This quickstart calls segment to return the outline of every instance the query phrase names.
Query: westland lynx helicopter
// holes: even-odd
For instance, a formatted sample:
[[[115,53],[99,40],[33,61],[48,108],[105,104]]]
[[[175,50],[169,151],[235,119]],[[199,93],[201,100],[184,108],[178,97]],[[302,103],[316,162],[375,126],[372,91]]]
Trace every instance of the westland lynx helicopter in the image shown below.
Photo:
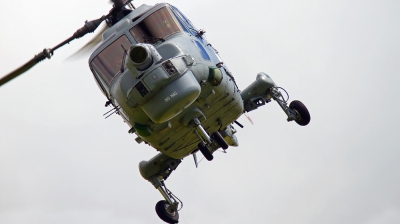
[[[68,39],[51,49],[45,49],[21,67],[0,79],[0,86],[26,71],[45,58],[51,58],[55,50],[75,39],[94,31],[105,20],[108,29],[102,34],[102,40],[89,59],[89,66],[96,82],[107,99],[106,106],[112,106],[110,113],[118,113],[130,127],[129,133],[135,133],[137,143],[144,142],[160,152],[152,158],[139,163],[139,169],[142,177],[151,183],[161,194],[165,200],[159,201],[155,207],[158,216],[164,221],[170,223],[178,223],[182,202],[166,188],[165,181],[185,157],[193,155],[197,167],[198,162],[195,154],[199,151],[209,161],[213,160],[213,153],[221,147],[224,151],[230,146],[238,146],[234,124],[243,127],[237,120],[240,116],[272,101],[276,101],[288,117],[287,121],[294,121],[303,127],[310,122],[310,115],[304,104],[296,100],[288,104],[280,90],[287,92],[275,84],[271,77],[264,73],[259,73],[255,81],[240,92],[233,76],[215,50],[205,37],[205,31],[196,29],[189,19],[177,8],[167,3],[157,4],[153,6],[143,5],[136,8],[131,4],[131,0],[114,0],[112,8],[108,14],[96,20],[87,22]]]

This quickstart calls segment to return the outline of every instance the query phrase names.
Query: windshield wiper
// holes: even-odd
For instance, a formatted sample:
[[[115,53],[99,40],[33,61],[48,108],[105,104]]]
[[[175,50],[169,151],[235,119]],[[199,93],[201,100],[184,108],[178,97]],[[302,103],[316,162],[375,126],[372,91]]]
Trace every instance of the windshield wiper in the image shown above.
[[[147,43],[151,43],[147,41],[151,40],[155,43],[158,41],[164,42],[165,40],[166,39],[155,37],[151,37],[144,35],[145,34],[141,31],[138,31],[141,33],[142,37],[146,44]]]
[[[155,44],[158,40],[159,41],[164,42],[165,40],[166,39],[155,37],[149,37],[144,36],[142,37],[143,39],[144,40],[147,42],[152,40]]]
[[[123,48],[123,53],[124,53],[122,58],[120,71],[122,72],[120,73],[123,73],[125,69],[125,59],[128,54],[127,50],[126,50],[122,44],[121,43],[122,50]]]

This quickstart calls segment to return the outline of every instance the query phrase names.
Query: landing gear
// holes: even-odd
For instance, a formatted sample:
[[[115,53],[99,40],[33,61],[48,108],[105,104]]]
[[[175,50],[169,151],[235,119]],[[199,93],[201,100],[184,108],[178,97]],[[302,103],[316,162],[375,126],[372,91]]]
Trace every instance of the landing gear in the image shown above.
[[[220,146],[221,146],[221,148],[225,150],[226,149],[228,148],[228,144],[227,143],[220,133],[218,132],[214,132],[211,136],[213,140],[215,140],[216,143]]]
[[[156,177],[155,176],[151,182],[157,186],[159,187],[156,187],[163,196],[165,200],[162,200],[157,203],[155,207],[156,212],[159,217],[159,218],[168,223],[178,223],[179,218],[179,214],[178,211],[182,208],[183,204],[171,191],[167,189],[162,179],[161,181]]]
[[[297,116],[297,119],[294,121],[298,124],[302,126],[303,126],[307,125],[310,121],[310,115],[307,108],[306,107],[301,101],[295,100],[290,103],[289,108],[296,112]]]
[[[159,218],[168,223],[178,223],[179,218],[179,214],[177,210],[176,209],[172,209],[170,204],[166,201],[164,200],[162,200],[158,202],[155,207],[156,212],[159,217]]]
[[[287,107],[289,96],[286,91],[282,88],[277,86],[271,78],[266,73],[261,72],[257,76],[256,80],[249,86],[241,92],[241,96],[243,100],[244,104],[244,108],[246,112],[252,111],[265,104],[271,102],[271,98],[275,100],[286,114],[288,116],[287,121],[294,121],[298,124],[302,126],[307,125],[310,121],[310,115],[307,109],[304,104],[299,101],[295,100]],[[280,90],[284,91],[287,95],[287,99],[284,98]]]
[[[193,118],[194,130],[196,134],[197,134],[201,141],[198,145],[198,148],[205,158],[209,161],[213,160],[213,156],[212,153],[220,147],[224,149],[224,150],[228,148],[228,144],[218,131],[214,132],[210,137],[208,134],[201,125],[200,121],[196,118],[194,120]]]
[[[164,182],[177,167],[181,162],[181,160],[172,158],[162,153],[160,153],[148,161],[141,161],[139,164],[139,169],[143,178],[147,180],[160,192],[164,199],[158,202],[155,207],[156,212],[160,219],[168,223],[178,223],[179,217],[178,211],[182,208],[183,204],[165,185]],[[194,131],[198,136],[201,141],[198,145],[198,148],[207,160],[212,161],[214,156],[211,154],[219,148],[227,149],[229,147],[227,143],[218,131],[214,132],[210,136],[203,128],[198,118],[194,118],[189,120],[193,126]],[[194,161],[197,161],[196,157]]]
[[[311,118],[308,110],[304,104],[301,101],[295,100],[290,103],[289,108],[287,105],[287,100],[284,99],[281,93],[278,89],[280,88],[286,92],[285,90],[279,87],[272,87],[268,90],[267,94],[276,101],[287,115],[288,116],[287,121],[291,121],[293,120],[298,124],[302,126],[306,126],[309,123]]]
[[[213,160],[213,156],[212,154],[204,143],[200,143],[199,142],[198,147],[200,151],[207,160],[209,161]]]
[[[164,199],[156,204],[155,209],[158,216],[164,221],[168,223],[178,223],[179,215],[178,211],[182,208],[183,204],[166,186],[164,182],[170,175],[178,166],[181,162],[181,160],[172,158],[162,153],[160,153],[147,161],[141,161],[139,164],[139,171],[143,178],[147,180],[160,192]]]

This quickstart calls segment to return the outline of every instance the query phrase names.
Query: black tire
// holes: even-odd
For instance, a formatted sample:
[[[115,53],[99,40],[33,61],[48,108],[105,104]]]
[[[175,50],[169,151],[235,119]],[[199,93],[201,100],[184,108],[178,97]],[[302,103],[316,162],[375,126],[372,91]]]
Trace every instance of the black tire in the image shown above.
[[[168,210],[170,205],[167,201],[163,200],[162,200],[158,202],[155,207],[156,212],[159,217],[159,218],[168,223],[178,223],[179,218],[179,214],[178,211],[170,211]]]
[[[309,112],[305,105],[300,101],[296,100],[295,100],[290,103],[289,108],[293,110],[299,115],[299,119],[295,120],[296,123],[302,126],[306,126],[310,121],[311,117]]]
[[[229,146],[225,140],[217,130],[216,132],[215,132],[211,135],[212,139],[216,141],[216,142],[221,148],[225,150],[225,148],[226,150]]]
[[[203,143],[199,143],[198,146],[199,149],[203,155],[208,161],[212,161],[213,160],[213,156],[211,152],[209,150]]]

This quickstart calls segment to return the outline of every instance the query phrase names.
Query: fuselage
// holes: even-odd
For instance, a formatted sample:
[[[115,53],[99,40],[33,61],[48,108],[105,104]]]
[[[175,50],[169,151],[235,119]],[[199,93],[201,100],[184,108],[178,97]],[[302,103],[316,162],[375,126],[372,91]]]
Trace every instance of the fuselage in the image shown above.
[[[197,31],[191,22],[176,8],[168,4],[164,3],[153,6],[142,5],[107,30],[103,35],[103,41],[89,59],[89,65],[101,90],[116,108],[120,108],[118,112],[135,133],[139,141],[143,141],[169,157],[180,159],[196,151],[200,138],[194,131],[191,121],[195,118],[199,119],[207,132],[223,131],[243,113],[243,101],[234,79],[214,48],[209,43],[201,32]],[[145,68],[130,66],[131,60],[129,53],[135,47],[148,49],[150,58]],[[226,136],[230,142],[234,141],[231,136]],[[141,60],[141,54],[137,57]]]

